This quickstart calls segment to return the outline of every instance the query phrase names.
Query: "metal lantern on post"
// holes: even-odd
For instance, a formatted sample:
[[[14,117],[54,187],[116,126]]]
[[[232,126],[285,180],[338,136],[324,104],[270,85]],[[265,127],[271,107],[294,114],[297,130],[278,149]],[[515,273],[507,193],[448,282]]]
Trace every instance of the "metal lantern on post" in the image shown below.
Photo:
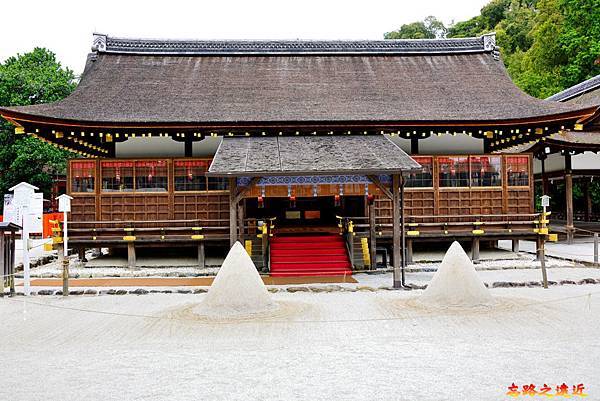
[[[71,210],[71,201],[73,198],[68,195],[64,194],[57,197],[58,202],[58,210],[63,213],[63,270],[62,274],[63,282],[63,296],[68,296],[69,292],[69,287],[68,283],[69,273],[68,245],[68,214]]]

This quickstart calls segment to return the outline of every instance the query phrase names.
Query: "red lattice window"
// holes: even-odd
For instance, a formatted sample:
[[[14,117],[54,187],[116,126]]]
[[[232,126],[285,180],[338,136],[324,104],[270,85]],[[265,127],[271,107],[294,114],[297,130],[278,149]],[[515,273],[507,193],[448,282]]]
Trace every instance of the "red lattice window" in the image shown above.
[[[168,192],[168,174],[167,161],[163,160],[143,160],[135,162],[135,192]]]
[[[526,156],[506,156],[506,163],[508,186],[529,186],[529,158]]]
[[[450,157],[438,157],[439,175],[439,187],[469,187],[469,159],[465,156],[452,156]]]
[[[210,162],[205,160],[187,160],[183,161],[174,161],[174,169],[175,191],[203,191],[207,190],[207,182],[205,174],[208,169]]]
[[[413,159],[422,166],[423,170],[420,172],[413,172],[406,176],[406,187],[433,187],[433,158],[426,156],[413,156]]]
[[[93,193],[95,190],[95,161],[73,161],[71,164],[71,192],[76,193]]]
[[[502,186],[502,165],[500,156],[470,156],[471,182],[471,186],[475,187]]]
[[[134,188],[134,161],[101,161],[102,187],[102,192],[132,192]]]

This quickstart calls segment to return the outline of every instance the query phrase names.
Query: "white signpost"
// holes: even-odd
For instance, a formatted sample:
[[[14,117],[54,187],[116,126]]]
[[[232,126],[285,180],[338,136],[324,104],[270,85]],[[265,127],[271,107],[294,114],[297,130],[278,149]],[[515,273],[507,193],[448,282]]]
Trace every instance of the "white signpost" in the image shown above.
[[[31,294],[30,281],[30,258],[29,251],[30,247],[29,238],[29,233],[41,233],[43,229],[42,219],[43,213],[43,194],[34,192],[40,188],[24,182],[22,182],[9,189],[14,194],[5,195],[4,202],[6,220],[21,226],[23,270],[24,270],[24,293],[27,297]]]
[[[62,272],[63,280],[63,296],[68,296],[69,292],[69,287],[68,283],[69,273],[68,245],[68,214],[71,210],[71,201],[73,198],[68,195],[64,194],[57,197],[58,203],[58,211],[63,213],[63,274]]]

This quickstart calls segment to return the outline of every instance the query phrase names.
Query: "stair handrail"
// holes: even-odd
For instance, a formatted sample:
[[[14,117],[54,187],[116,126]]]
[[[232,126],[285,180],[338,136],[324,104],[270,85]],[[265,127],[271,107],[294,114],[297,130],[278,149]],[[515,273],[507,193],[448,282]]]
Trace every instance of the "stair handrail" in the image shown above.
[[[354,267],[354,260],[353,256],[354,252],[353,248],[354,244],[353,238],[355,234],[354,231],[354,223],[351,218],[347,217],[340,216],[336,216],[339,220],[338,226],[340,229],[340,235],[343,237],[347,254],[352,268]]]

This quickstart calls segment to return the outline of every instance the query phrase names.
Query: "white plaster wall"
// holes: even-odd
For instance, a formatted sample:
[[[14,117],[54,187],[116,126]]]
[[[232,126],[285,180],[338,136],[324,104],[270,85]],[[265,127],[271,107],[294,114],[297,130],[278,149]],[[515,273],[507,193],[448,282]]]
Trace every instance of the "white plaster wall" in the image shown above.
[[[549,154],[545,162],[545,168],[546,172],[563,171],[565,167],[564,160],[564,156],[559,153]],[[541,161],[534,158],[534,174],[541,174]]]
[[[117,158],[136,157],[184,157],[184,143],[175,141],[168,137],[136,137],[134,138],[128,138],[127,141],[116,143],[116,148],[115,152]]]
[[[192,155],[195,157],[211,157],[215,154],[220,143],[221,143],[222,137],[206,137],[202,140],[193,143],[192,148]]]
[[[440,135],[442,136],[433,135],[428,138],[422,139],[419,140],[419,153],[422,154],[480,154],[484,153],[484,140],[469,136],[463,133],[454,135],[446,134]]]
[[[396,136],[389,136],[387,137],[404,151],[409,154],[410,154],[411,148],[411,140],[409,139],[403,138]]]
[[[593,152],[586,152],[572,156],[572,170],[579,170],[600,169],[600,155]]]

